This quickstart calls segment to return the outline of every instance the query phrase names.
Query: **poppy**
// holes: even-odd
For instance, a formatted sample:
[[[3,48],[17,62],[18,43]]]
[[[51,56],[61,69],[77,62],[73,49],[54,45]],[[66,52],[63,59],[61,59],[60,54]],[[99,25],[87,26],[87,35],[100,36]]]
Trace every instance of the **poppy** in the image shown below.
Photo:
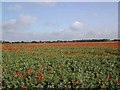
[[[38,76],[36,77],[38,77],[40,81],[42,81],[42,77]]]
[[[76,84],[80,85],[81,83],[80,82],[76,82]]]
[[[116,80],[116,83],[120,82],[118,81],[120,80]]]
[[[40,72],[39,70],[36,75],[39,76]]]
[[[24,76],[22,76],[22,80],[24,80]]]
[[[29,73],[27,72],[31,69],[29,67],[26,71],[27,75]]]
[[[42,64],[42,67],[44,67],[44,64]]]
[[[24,75],[20,72],[18,72],[14,75],[18,76],[22,76]]]
[[[112,80],[112,76],[111,75],[108,79],[108,81],[111,81]]]
[[[14,75],[17,76],[22,76],[22,80],[24,80],[24,77],[22,73],[20,72],[18,72]]]
[[[62,77],[61,79],[60,77],[60,81],[63,81]]]
[[[102,84],[105,84],[105,82],[102,82]]]
[[[30,75],[31,77],[33,73],[33,72],[31,70]]]

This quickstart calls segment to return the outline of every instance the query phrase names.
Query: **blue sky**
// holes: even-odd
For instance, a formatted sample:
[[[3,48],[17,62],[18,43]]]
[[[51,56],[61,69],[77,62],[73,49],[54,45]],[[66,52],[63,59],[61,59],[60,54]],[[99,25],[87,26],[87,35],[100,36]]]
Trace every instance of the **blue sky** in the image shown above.
[[[24,41],[41,40],[67,40],[80,39],[105,38],[110,39],[117,38],[118,36],[118,3],[116,2],[67,2],[48,2],[44,3],[36,2],[3,2],[2,5],[2,30],[3,40],[15,41],[19,41],[24,40]]]

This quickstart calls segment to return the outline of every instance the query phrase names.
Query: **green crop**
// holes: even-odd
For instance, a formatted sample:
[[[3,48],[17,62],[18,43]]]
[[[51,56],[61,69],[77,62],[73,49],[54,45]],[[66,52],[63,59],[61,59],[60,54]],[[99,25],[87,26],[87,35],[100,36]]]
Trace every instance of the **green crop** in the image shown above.
[[[52,47],[40,48],[40,46],[36,48],[31,47],[30,51],[22,47],[26,46],[28,45],[26,44],[18,44],[16,45],[21,46],[21,47],[22,48],[13,51],[7,50],[3,50],[2,53],[2,67],[3,71],[2,76],[2,85],[3,89],[8,88],[59,88],[99,88],[97,89],[106,88],[116,88],[116,89],[120,88],[120,81],[119,83],[120,77],[120,58],[119,54],[120,54],[118,50],[114,48],[94,47],[83,46],[73,47],[75,46],[67,47]],[[15,44],[11,45],[14,49]]]

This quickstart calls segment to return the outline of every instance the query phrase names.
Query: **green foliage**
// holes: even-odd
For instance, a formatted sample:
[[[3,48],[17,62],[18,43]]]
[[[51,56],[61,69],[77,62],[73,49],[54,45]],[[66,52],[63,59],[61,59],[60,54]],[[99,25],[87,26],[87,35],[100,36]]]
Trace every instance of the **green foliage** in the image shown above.
[[[27,51],[23,49],[18,50],[15,52],[4,51],[2,52],[3,62],[2,64],[3,68],[3,74],[2,72],[3,80],[3,88],[31,88],[29,87],[38,88],[100,88],[119,88],[120,84],[120,83],[115,80],[120,80],[119,75],[120,77],[120,59],[119,52],[116,50],[108,49],[97,47],[69,47],[65,48],[61,47],[50,47],[48,48],[34,48],[30,51]]]

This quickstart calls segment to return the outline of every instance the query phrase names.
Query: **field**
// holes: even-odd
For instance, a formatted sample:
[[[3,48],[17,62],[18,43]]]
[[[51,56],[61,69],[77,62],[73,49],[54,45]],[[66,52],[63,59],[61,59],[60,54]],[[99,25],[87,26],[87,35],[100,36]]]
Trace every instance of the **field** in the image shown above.
[[[118,42],[79,42],[77,43],[31,43],[7,44],[3,44],[2,47],[2,64],[1,64],[3,72],[0,74],[2,77],[2,84],[3,88],[45,88],[43,89],[50,88],[101,88],[120,88],[120,58],[120,53],[118,50]]]

